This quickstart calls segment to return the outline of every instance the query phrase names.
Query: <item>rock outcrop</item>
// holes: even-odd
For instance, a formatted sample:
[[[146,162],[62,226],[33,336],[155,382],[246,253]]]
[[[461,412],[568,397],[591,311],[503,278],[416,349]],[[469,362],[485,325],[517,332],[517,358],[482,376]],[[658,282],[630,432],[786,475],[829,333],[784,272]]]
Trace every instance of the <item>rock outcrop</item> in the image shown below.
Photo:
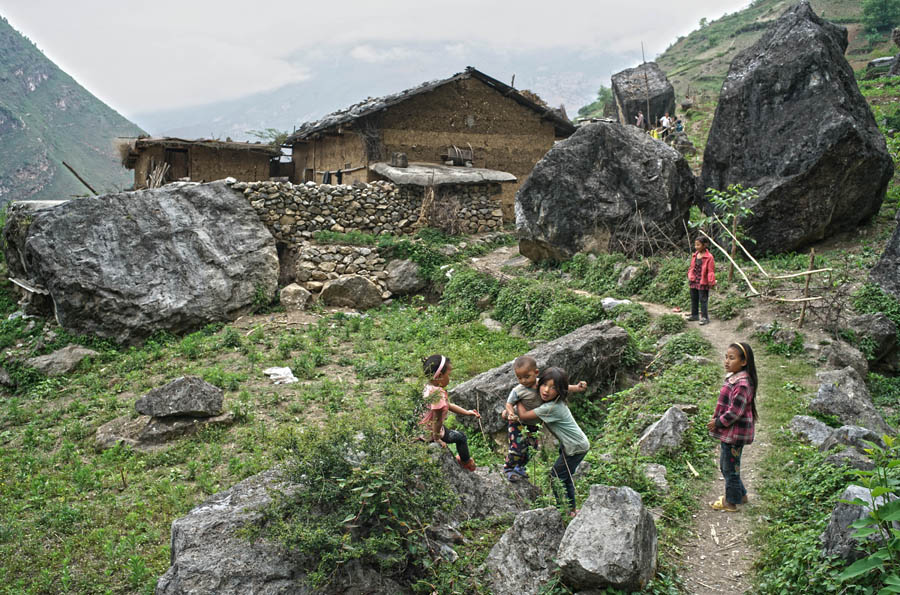
[[[260,295],[273,298],[278,278],[278,260],[274,241],[244,197],[221,182],[207,184],[173,184],[162,188],[115,194],[68,202],[32,213],[25,232],[14,235],[5,229],[4,236],[18,235],[22,242],[6,247],[7,258],[18,259],[28,276],[26,281],[49,292],[57,322],[66,330],[76,335],[95,335],[131,345],[158,331],[180,333],[193,330],[211,322],[232,320],[249,308]]]
[[[792,432],[806,440],[814,446],[819,447],[831,436],[833,430],[824,423],[813,417],[797,415],[791,419],[789,427]]]
[[[597,252],[622,251],[648,254],[669,243],[665,238],[676,239],[684,235],[683,222],[694,199],[695,179],[686,160],[678,151],[644,133],[636,127],[607,122],[598,122],[581,127],[569,138],[556,144],[538,163],[516,195],[516,226],[520,252],[533,261],[564,260],[579,252]]]
[[[627,332],[610,321],[601,321],[578,329],[555,340],[542,345],[527,353],[537,361],[539,369],[556,366],[566,370],[572,383],[585,380],[591,389],[607,385],[614,377],[621,364],[622,356],[628,341]],[[451,402],[466,408],[478,408],[482,416],[480,422],[485,431],[493,433],[507,430],[506,422],[500,416],[510,391],[517,383],[511,361],[503,365],[485,372],[455,387],[451,392]],[[479,428],[478,422],[462,416],[458,421]]]
[[[887,424],[874,406],[867,388],[864,382],[853,368],[849,366],[840,370],[817,373],[817,376],[821,383],[818,393],[809,406],[810,410],[817,413],[836,416],[845,424],[862,426],[877,433],[894,435],[895,431]]]
[[[870,314],[864,314],[852,317],[848,322],[848,329],[854,333],[859,340],[866,340],[872,347],[871,359],[874,365],[882,361],[889,362],[896,357],[897,341],[897,326],[890,318],[883,313],[879,312]]]
[[[612,90],[618,118],[620,123],[634,125],[639,111],[643,113],[645,122],[651,125],[667,113],[674,116],[676,107],[674,88],[656,62],[647,62],[636,67],[627,69],[611,76]]]
[[[421,275],[420,268],[418,264],[408,259],[392,260],[387,266],[386,270],[387,274],[386,284],[389,291],[397,295],[406,295],[415,293],[423,289],[426,285],[426,281]]]
[[[554,559],[565,530],[560,513],[554,506],[541,509],[526,511],[518,514],[513,524],[492,548],[485,562],[490,590],[493,595],[519,595],[525,593],[538,593],[543,585],[547,583],[557,567]]]
[[[353,308],[359,310],[364,310],[376,307],[382,304],[382,293],[376,284],[364,277],[356,275],[347,275],[326,282],[319,297],[319,301],[324,305]]]
[[[180,416],[210,417],[222,413],[223,395],[223,390],[195,376],[186,376],[177,378],[163,386],[153,389],[136,401],[135,408],[138,413],[157,417]]]
[[[900,300],[900,211],[898,215],[895,219],[895,228],[879,260],[870,271],[869,280],[881,287],[882,290]]]
[[[85,358],[99,355],[96,351],[77,345],[69,345],[50,354],[30,358],[25,361],[26,365],[34,368],[48,376],[57,376],[69,373],[78,367],[78,366]]]
[[[864,556],[865,552],[859,541],[852,536],[857,530],[850,525],[859,519],[866,518],[871,511],[872,493],[866,488],[850,484],[840,496],[840,500],[852,501],[857,498],[871,505],[865,506],[840,502],[834,508],[827,527],[820,537],[823,547],[823,554],[830,556],[838,556],[848,562],[852,562]],[[876,506],[880,506],[886,501],[884,496],[875,499]],[[867,538],[872,541],[879,541],[879,534],[875,533]]]
[[[630,488],[591,485],[589,498],[585,500],[579,513],[568,526],[559,547],[557,560],[564,583],[577,590],[595,589],[609,586],[630,591],[641,590],[655,574],[657,562],[657,532],[652,515],[643,505],[640,495]]]
[[[759,253],[790,251],[854,227],[874,215],[880,207],[893,172],[892,160],[866,101],[859,91],[852,69],[843,55],[847,45],[847,29],[825,21],[815,14],[807,0],[803,0],[785,12],[754,45],[739,53],[733,60],[721,92],[705,153],[700,187],[724,190],[730,183],[756,188],[760,195],[749,205],[754,214],[742,218],[742,223]],[[709,211],[712,206],[701,196],[704,210]]]
[[[841,369],[848,366],[852,367],[860,376],[861,378],[865,378],[868,373],[868,363],[865,357],[860,350],[845,342],[841,341],[837,341],[827,346],[822,350],[821,359],[825,359],[827,366],[832,369]]]
[[[674,452],[680,448],[684,438],[684,434],[689,426],[689,420],[686,414],[680,409],[676,407],[670,407],[663,416],[644,431],[638,442],[638,447],[642,455],[650,456],[662,450],[669,452]]]

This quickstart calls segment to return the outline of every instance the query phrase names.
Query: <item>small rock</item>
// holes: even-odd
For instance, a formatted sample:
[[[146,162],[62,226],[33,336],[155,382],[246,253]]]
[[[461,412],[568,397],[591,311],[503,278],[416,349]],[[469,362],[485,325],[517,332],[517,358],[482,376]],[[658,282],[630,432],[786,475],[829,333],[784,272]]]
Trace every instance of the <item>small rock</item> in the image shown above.
[[[155,388],[136,401],[135,408],[138,413],[155,417],[185,416],[202,417],[210,417],[218,415],[222,412],[223,398],[223,390],[195,376],[187,376],[178,378],[161,387]]]
[[[832,429],[824,423],[814,417],[797,415],[793,417],[790,423],[790,428],[792,432],[808,440],[812,445],[817,447],[821,446],[832,433]]]
[[[59,376],[73,371],[85,358],[100,355],[96,351],[77,345],[69,345],[50,354],[31,358],[25,361],[25,364],[36,369],[47,376]]]
[[[312,295],[310,291],[296,283],[291,283],[282,289],[280,293],[280,303],[288,311],[298,311],[305,310],[311,299]]]
[[[683,411],[676,407],[670,407],[658,421],[646,429],[638,441],[638,446],[642,454],[649,456],[661,450],[672,452],[676,451],[682,444],[685,432],[690,424],[689,419]]]

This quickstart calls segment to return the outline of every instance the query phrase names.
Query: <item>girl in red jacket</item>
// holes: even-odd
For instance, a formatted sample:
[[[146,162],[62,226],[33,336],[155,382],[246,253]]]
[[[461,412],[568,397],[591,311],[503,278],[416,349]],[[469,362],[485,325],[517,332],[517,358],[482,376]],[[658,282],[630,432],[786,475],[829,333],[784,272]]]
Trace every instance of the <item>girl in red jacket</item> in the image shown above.
[[[694,243],[695,251],[692,256],[688,274],[691,299],[691,314],[687,321],[698,321],[701,326],[709,323],[708,310],[708,302],[709,290],[715,286],[715,264],[713,256],[709,249],[709,240],[705,237],[698,237]]]

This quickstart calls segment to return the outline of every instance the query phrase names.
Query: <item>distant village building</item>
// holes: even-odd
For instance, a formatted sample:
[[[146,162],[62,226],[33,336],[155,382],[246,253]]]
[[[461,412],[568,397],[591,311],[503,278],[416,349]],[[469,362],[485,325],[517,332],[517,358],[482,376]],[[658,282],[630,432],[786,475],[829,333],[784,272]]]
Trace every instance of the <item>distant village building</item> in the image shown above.
[[[134,169],[134,189],[148,188],[148,179],[157,167],[167,165],[164,182],[186,179],[193,181],[210,181],[232,177],[240,181],[253,181],[268,180],[270,176],[285,175],[280,171],[279,160],[282,153],[279,147],[266,144],[211,140],[187,140],[168,137],[158,138],[139,138],[125,145],[122,151],[123,165],[128,169]]]
[[[410,163],[444,165],[451,162],[461,167],[468,165],[511,175],[517,181],[491,182],[493,188],[500,188],[499,200],[506,220],[512,220],[515,191],[556,140],[567,137],[575,131],[575,126],[559,111],[541,104],[536,96],[515,89],[469,66],[464,72],[445,79],[426,83],[396,94],[364,101],[299,127],[286,141],[292,148],[294,168],[293,182],[312,181],[334,183],[367,182],[391,177],[378,172],[373,166],[390,162],[394,153],[404,153]]]

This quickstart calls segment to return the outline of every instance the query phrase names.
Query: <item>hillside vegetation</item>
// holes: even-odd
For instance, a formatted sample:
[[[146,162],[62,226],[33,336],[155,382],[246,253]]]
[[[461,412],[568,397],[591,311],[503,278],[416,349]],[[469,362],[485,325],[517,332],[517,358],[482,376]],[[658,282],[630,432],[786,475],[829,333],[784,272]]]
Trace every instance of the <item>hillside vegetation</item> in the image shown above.
[[[61,163],[69,163],[98,192],[120,190],[132,182],[132,175],[120,165],[113,143],[116,136],[138,136],[144,132],[99,100],[53,63],[33,44],[18,32],[4,19],[0,18],[0,140],[0,205],[12,200],[33,199],[66,199],[73,195],[87,195],[88,191]]]

